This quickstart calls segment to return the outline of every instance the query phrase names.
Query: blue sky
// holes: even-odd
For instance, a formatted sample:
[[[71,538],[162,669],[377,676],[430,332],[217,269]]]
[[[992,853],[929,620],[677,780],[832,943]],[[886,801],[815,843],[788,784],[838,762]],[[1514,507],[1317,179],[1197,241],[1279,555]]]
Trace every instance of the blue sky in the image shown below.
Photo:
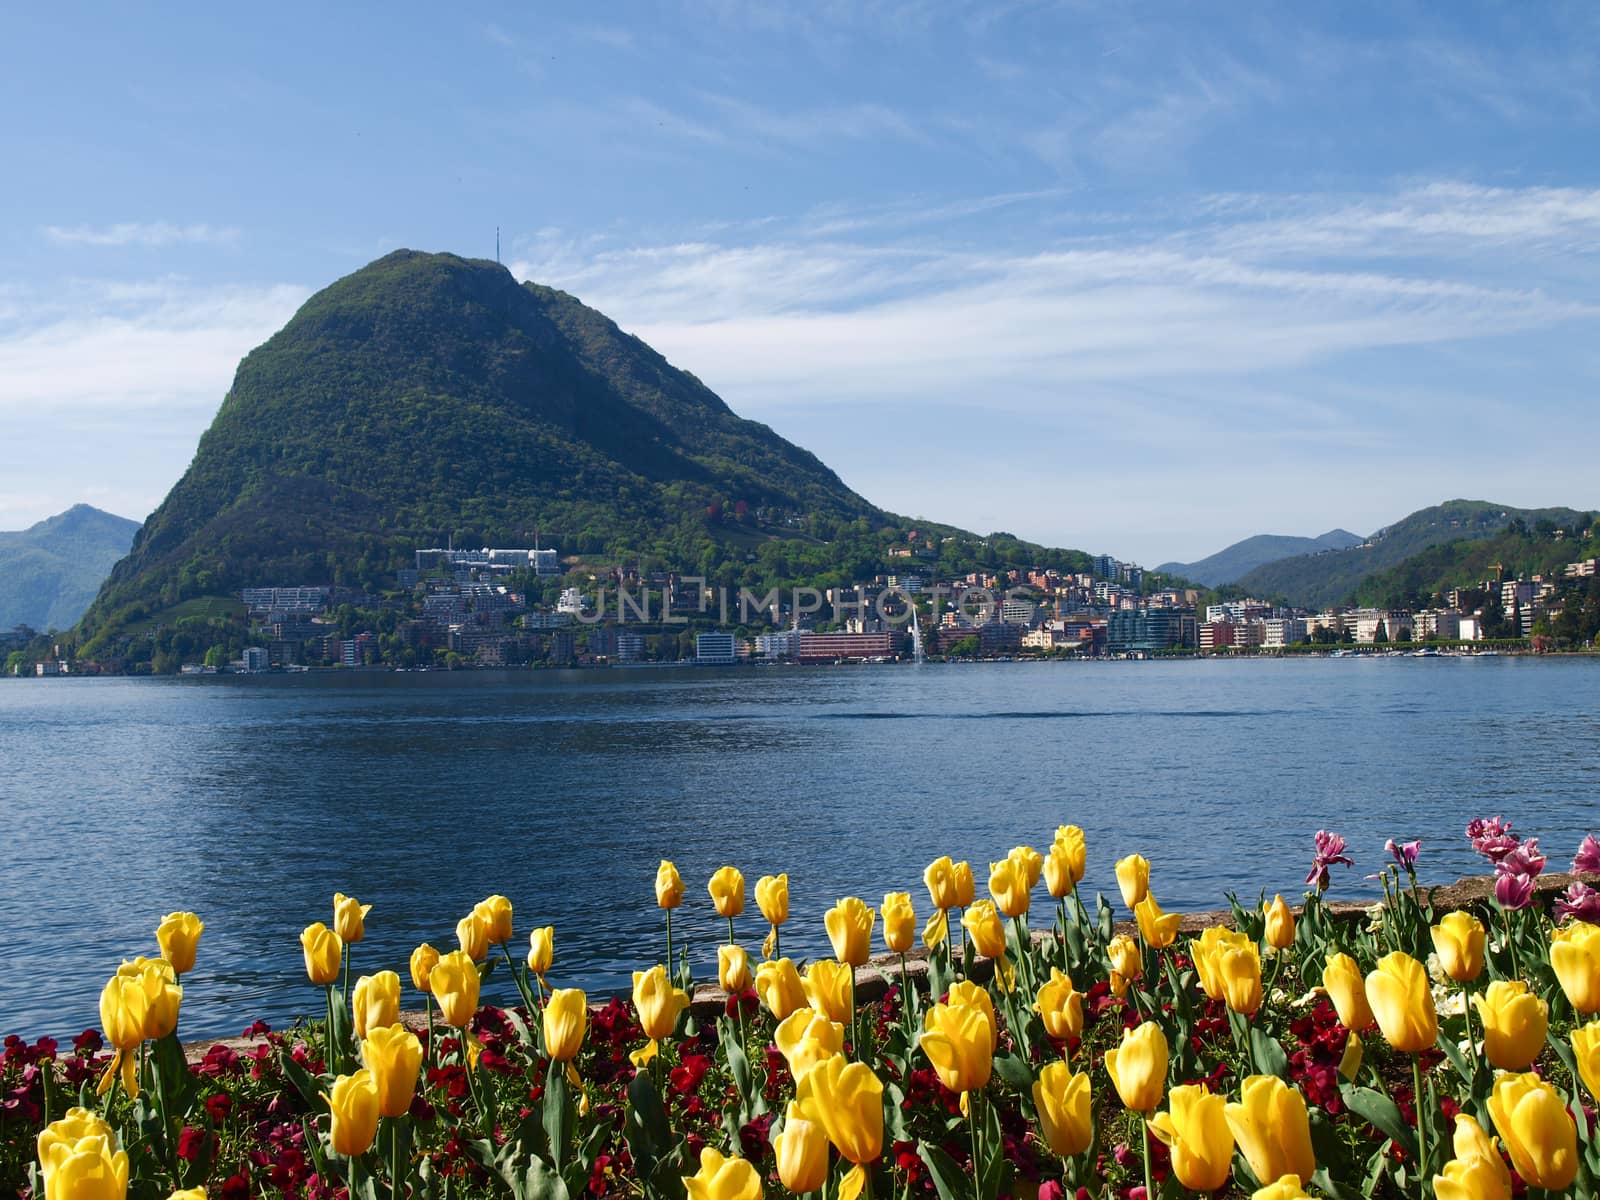
[[[706,381],[734,407],[816,452],[861,493],[892,510],[1153,563],[1200,556],[1253,532],[1316,534],[1338,525],[1362,533],[1446,497],[1600,508],[1600,477],[1588,453],[1600,367],[1600,10],[1591,5],[899,3],[299,6],[9,8],[0,19],[0,371],[0,528],[17,528],[80,500],[143,518],[184,470],[242,355],[272,333],[310,292],[397,246],[491,256],[496,224],[513,271],[572,291]]]

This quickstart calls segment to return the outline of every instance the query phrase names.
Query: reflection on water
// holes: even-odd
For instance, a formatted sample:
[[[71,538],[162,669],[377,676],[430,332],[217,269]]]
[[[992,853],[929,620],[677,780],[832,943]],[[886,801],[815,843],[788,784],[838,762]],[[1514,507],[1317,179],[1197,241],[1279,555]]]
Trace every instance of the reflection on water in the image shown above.
[[[1155,861],[1154,886],[1167,909],[1221,906],[1224,889],[1298,895],[1313,831],[1333,827],[1349,836],[1360,866],[1335,888],[1360,893],[1387,837],[1424,838],[1423,876],[1442,881],[1476,868],[1460,830],[1472,815],[1505,811],[1561,859],[1591,826],[1600,759],[1600,668],[1594,663],[1503,658],[520,673],[311,675],[244,678],[22,681],[0,684],[0,792],[13,842],[0,902],[0,1009],[7,1032],[70,1034],[95,1022],[98,987],[122,956],[150,950],[154,925],[169,908],[194,908],[207,920],[199,967],[187,984],[184,1030],[191,1035],[235,1032],[260,1015],[279,1023],[319,1005],[301,973],[297,934],[341,889],[375,905],[356,970],[400,969],[417,941],[450,942],[455,920],[492,890],[513,898],[520,937],[536,923],[556,925],[556,979],[598,991],[625,988],[630,970],[662,952],[652,886],[657,859],[674,857],[691,886],[677,929],[710,975],[718,931],[702,882],[723,861],[748,875],[789,870],[794,914],[783,943],[794,954],[824,950],[820,913],[839,896],[909,889],[922,908],[921,867],[943,852],[984,865],[1021,841],[1044,846],[1062,821],[1083,825],[1091,845],[1087,890],[1114,893],[1113,859],[1137,849]],[[752,898],[740,936],[753,949],[763,934]]]

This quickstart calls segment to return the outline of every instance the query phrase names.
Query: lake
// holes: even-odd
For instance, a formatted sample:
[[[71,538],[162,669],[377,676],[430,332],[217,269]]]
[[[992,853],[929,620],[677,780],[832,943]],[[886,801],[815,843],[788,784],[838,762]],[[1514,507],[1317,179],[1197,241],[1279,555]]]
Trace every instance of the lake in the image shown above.
[[[839,896],[909,889],[921,920],[928,903],[920,872],[942,852],[981,866],[1022,842],[1046,849],[1058,823],[1081,824],[1090,846],[1086,892],[1115,896],[1114,859],[1137,850],[1153,861],[1152,888],[1167,910],[1223,907],[1225,889],[1300,897],[1316,829],[1347,836],[1358,868],[1335,875],[1333,898],[1370,894],[1386,838],[1423,839],[1422,877],[1439,883],[1479,869],[1461,830],[1472,816],[1505,813],[1564,869],[1584,833],[1600,829],[1600,661],[1482,657],[389,674],[7,681],[0,685],[0,800],[11,841],[0,904],[0,1032],[67,1037],[97,1023],[98,990],[122,957],[155,952],[152,930],[169,909],[194,909],[207,921],[196,971],[185,980],[184,1036],[235,1034],[259,1016],[277,1025],[322,1008],[302,969],[297,934],[311,920],[331,921],[331,893],[344,890],[374,905],[354,970],[401,972],[417,942],[452,948],[454,922],[491,891],[513,899],[519,958],[534,924],[556,925],[556,984],[616,991],[663,953],[652,883],[659,858],[674,858],[689,886],[676,928],[690,937],[698,975],[713,975],[719,926],[703,884],[726,861],[743,869],[752,892],[738,935],[754,954],[765,932],[752,894],[761,873],[789,871],[793,912],[783,946],[793,956],[826,948],[820,915]],[[509,1001],[513,989],[503,970],[486,988],[486,999]]]

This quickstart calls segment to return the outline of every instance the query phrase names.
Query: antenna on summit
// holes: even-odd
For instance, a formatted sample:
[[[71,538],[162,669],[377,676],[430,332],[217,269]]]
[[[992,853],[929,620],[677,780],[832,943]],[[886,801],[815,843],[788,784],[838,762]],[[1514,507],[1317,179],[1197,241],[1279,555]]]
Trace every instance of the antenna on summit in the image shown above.
[[[500,227],[496,226],[496,259],[497,265],[500,264],[501,259],[500,244]]]

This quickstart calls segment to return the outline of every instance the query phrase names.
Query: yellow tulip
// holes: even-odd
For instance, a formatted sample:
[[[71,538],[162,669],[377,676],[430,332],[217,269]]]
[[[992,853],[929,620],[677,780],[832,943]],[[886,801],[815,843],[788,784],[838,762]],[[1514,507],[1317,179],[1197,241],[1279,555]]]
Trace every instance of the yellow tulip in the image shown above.
[[[139,955],[130,960],[126,959],[119,965],[116,975],[126,978],[140,978],[150,971],[158,972],[167,982],[177,983],[177,975],[169,961],[164,958]]]
[[[997,959],[1004,957],[1006,948],[1004,929],[994,904],[987,899],[975,903],[968,907],[962,917],[962,924],[972,939],[977,952],[986,958]]]
[[[1252,1075],[1241,1082],[1239,1103],[1227,1103],[1225,1110],[1227,1123],[1253,1172],[1259,1180],[1278,1180],[1287,1174],[1309,1180],[1315,1170],[1315,1159],[1311,1144],[1308,1113],[1303,1095],[1276,1076]]]
[[[407,1113],[413,1100],[421,1068],[422,1052],[420,1040],[400,1023],[370,1029],[361,1045],[361,1061],[371,1073],[377,1092],[379,1115],[386,1117],[399,1117]]]
[[[954,862],[947,856],[942,856],[928,865],[924,873],[924,881],[930,896],[930,901],[935,909],[942,910],[958,907]]]
[[[576,987],[552,990],[543,1009],[543,1034],[546,1052],[553,1062],[568,1063],[577,1055],[583,1044],[588,1024],[589,1012],[586,994]]]
[[[183,991],[174,981],[176,977],[164,960],[154,960],[148,964],[138,978],[146,997],[144,1038],[155,1042],[173,1033],[177,1027]]]
[[[752,981],[748,954],[741,946],[725,944],[718,947],[719,977],[719,984],[723,990],[731,996],[745,992],[750,988]]]
[[[885,944],[890,951],[899,954],[906,954],[914,945],[917,930],[915,914],[909,893],[905,892],[885,894],[881,911]]]
[[[1556,930],[1551,937],[1550,962],[1569,1001],[1578,1012],[1586,1016],[1600,1012],[1600,926],[1587,922],[1573,920]]]
[[[665,909],[675,909],[681,905],[684,893],[684,883],[673,861],[662,859],[659,864],[655,883],[655,893],[658,907]]]
[[[1115,864],[1115,873],[1125,905],[1131,912],[1144,899],[1148,892],[1150,864],[1143,856],[1135,854],[1126,857]]]
[[[731,866],[723,866],[714,873],[708,882],[708,889],[718,915],[730,919],[741,914],[745,905],[745,880],[742,872]]]
[[[1395,1050],[1414,1053],[1433,1047],[1437,1039],[1437,1021],[1427,971],[1417,959],[1397,950],[1380,959],[1375,970],[1366,976],[1366,994],[1368,1002],[1384,1036]]]
[[[1104,1056],[1105,1067],[1125,1107],[1135,1112],[1150,1113],[1159,1107],[1164,1090],[1169,1056],[1168,1041],[1158,1024],[1146,1021],[1132,1029],[1124,1029],[1119,1047],[1107,1050]]]
[[[1295,919],[1288,905],[1279,893],[1268,908],[1265,919],[1265,940],[1267,945],[1277,950],[1286,950],[1294,944],[1295,936]]]
[[[338,1153],[353,1158],[365,1153],[374,1142],[379,1116],[379,1099],[377,1085],[371,1071],[364,1068],[350,1075],[339,1076],[333,1083],[331,1092],[323,1094],[332,1115],[329,1137],[331,1148]]]
[[[825,926],[837,961],[855,966],[865,965],[871,955],[871,934],[877,915],[860,899],[852,896],[840,899],[824,916]]]
[[[474,914],[485,927],[486,939],[490,947],[501,945],[509,941],[513,935],[513,907],[511,901],[503,895],[496,894],[489,897],[474,907]]]
[[[1061,1040],[1080,1037],[1083,1025],[1083,995],[1076,991],[1072,979],[1053,966],[1050,978],[1039,989],[1036,1006],[1046,1030],[1051,1037]]]
[[[172,1191],[166,1200],[208,1200],[206,1189],[202,1186],[186,1189],[180,1189]]]
[[[665,966],[658,965],[645,972],[634,971],[632,998],[641,1027],[651,1041],[659,1041],[670,1036],[682,1011],[690,1002],[689,996],[681,989],[670,985]]]
[[[1511,1178],[1492,1137],[1487,1134],[1470,1115],[1457,1114],[1453,1140],[1454,1157],[1433,1180],[1436,1200],[1510,1200],[1512,1193]]]
[[[810,1007],[834,1020],[846,1023],[851,1022],[853,1009],[853,967],[843,963],[823,959],[812,962],[808,967],[803,978],[803,988]]]
[[[441,958],[439,952],[428,943],[423,943],[414,950],[409,961],[410,974],[415,990],[426,993],[430,991],[429,982],[432,970]]]
[[[1224,1098],[1210,1093],[1204,1085],[1184,1085],[1171,1089],[1167,1112],[1159,1112],[1148,1122],[1150,1131],[1170,1149],[1173,1169],[1180,1183],[1190,1191],[1211,1192],[1221,1188],[1230,1175],[1234,1141],[1226,1116]]]
[[[456,933],[460,950],[476,963],[487,959],[489,950],[489,928],[484,919],[478,912],[474,911],[457,922]]]
[[[1138,943],[1127,934],[1116,934],[1106,948],[1113,973],[1127,981],[1142,976],[1142,956]]]
[[[1251,1200],[1310,1200],[1302,1185],[1299,1177],[1293,1174],[1287,1174],[1272,1183],[1254,1191],[1251,1196]]]
[[[797,1098],[806,1117],[821,1123],[834,1146],[845,1159],[859,1166],[875,1161],[882,1153],[883,1128],[882,1083],[867,1064],[859,1062],[847,1063],[842,1054],[836,1054],[816,1064],[797,1083]]]
[[[806,1005],[805,990],[798,971],[791,959],[786,957],[776,960],[763,961],[756,969],[755,986],[760,999],[776,1021],[781,1022],[796,1010]]]
[[[1055,1154],[1067,1158],[1083,1153],[1088,1147],[1093,1135],[1093,1119],[1089,1076],[1084,1073],[1073,1073],[1067,1063],[1056,1061],[1044,1066],[1032,1087],[1032,1095],[1039,1122],[1039,1132]]]
[[[318,921],[307,927],[301,934],[301,942],[305,967],[310,981],[318,985],[329,985],[337,981],[343,957],[343,943],[339,935]]]
[[[1593,1098],[1600,1102],[1600,1019],[1581,1027],[1575,1027],[1571,1033],[1571,1043],[1581,1078]]]
[[[954,892],[958,906],[968,906],[975,902],[975,881],[973,872],[969,863],[964,860],[953,864],[952,877]]]
[[[806,1119],[798,1104],[790,1102],[781,1132],[772,1140],[779,1179],[785,1188],[797,1195],[820,1191],[827,1177],[829,1144],[826,1131],[821,1124]]]
[[[1531,992],[1525,981],[1494,980],[1483,993],[1472,998],[1484,1028],[1484,1050],[1489,1063],[1497,1069],[1520,1072],[1528,1070],[1541,1053],[1548,1030],[1548,1006],[1544,1000]]]
[[[1220,954],[1223,949],[1231,947],[1242,947],[1250,941],[1244,934],[1219,926],[1212,926],[1205,929],[1199,937],[1191,940],[1190,951],[1202,989],[1209,1000],[1224,1001],[1226,997],[1225,983],[1219,970]]]
[[[164,958],[168,960],[177,974],[184,974],[193,970],[199,941],[205,926],[196,914],[189,912],[173,912],[164,917],[156,930],[156,937]]]
[[[477,1010],[481,980],[477,966],[465,951],[459,950],[443,955],[430,973],[430,991],[440,1007],[441,1013],[446,1023],[457,1028],[465,1028]]]
[[[1029,910],[1031,897],[1027,865],[1018,859],[1009,858],[991,864],[988,887],[997,909],[1009,917],[1021,916]]]
[[[400,993],[400,981],[396,972],[383,971],[371,976],[361,976],[356,982],[352,995],[352,1011],[356,1037],[365,1038],[369,1030],[392,1025],[399,1021]]]
[[[1322,975],[1322,983],[1343,1025],[1349,1030],[1361,1030],[1371,1026],[1375,1019],[1367,998],[1364,978],[1355,960],[1344,953],[1334,953],[1327,957]]]
[[[542,979],[550,971],[553,961],[553,926],[548,925],[530,930],[529,940],[530,946],[526,961],[529,972]]]
[[[1451,978],[1459,982],[1470,982],[1478,978],[1484,969],[1486,936],[1485,928],[1478,919],[1468,912],[1457,910],[1446,914],[1439,924],[1431,927],[1432,941],[1442,967]]]
[[[124,1200],[127,1194],[129,1165],[127,1153],[114,1149],[114,1140],[111,1136],[96,1133],[84,1136],[74,1141],[57,1141],[50,1145],[47,1156],[41,1158],[41,1172],[45,1185],[45,1200]]]
[[[96,1114],[82,1107],[71,1107],[63,1117],[47,1125],[39,1134],[36,1140],[37,1153],[43,1175],[48,1183],[48,1169],[49,1147],[59,1143],[71,1147],[85,1137],[99,1136],[112,1141],[114,1135],[110,1126]]]
[[[998,1026],[993,1002],[987,990],[981,986],[969,980],[964,980],[951,985],[947,993],[947,1004],[977,1010],[985,1016],[989,1030],[991,1051],[998,1046]]]
[[[1262,970],[1258,948],[1254,942],[1244,938],[1241,944],[1223,944],[1216,953],[1214,966],[1222,984],[1225,1002],[1230,1009],[1245,1016],[1254,1015],[1262,1001]]]
[[[341,893],[334,893],[334,928],[343,944],[358,943],[364,939],[364,921],[372,906],[362,904],[353,897],[348,897]]]
[[[1058,829],[1044,868],[1046,881],[1052,896],[1060,898],[1072,892],[1083,877],[1086,867],[1086,843],[1082,829],[1074,825],[1061,825]]]
[[[1024,870],[1027,880],[1027,884],[1030,889],[1037,885],[1041,876],[1044,857],[1032,847],[1023,845],[1015,847],[1007,854],[1008,859],[1019,864]]]
[[[920,1045],[944,1087],[958,1094],[982,1088],[988,1084],[992,1071],[991,1025],[981,1010],[957,1005],[935,1004],[926,1011]]]
[[[684,1184],[689,1200],[761,1200],[762,1188],[760,1175],[751,1163],[742,1158],[725,1156],[714,1147],[706,1146],[701,1150],[699,1171],[693,1176],[684,1178]]]
[[[1488,1102],[1490,1116],[1511,1158],[1517,1174],[1531,1186],[1558,1192],[1566,1190],[1575,1178],[1578,1166],[1576,1127],[1561,1095],[1533,1074],[1501,1074],[1496,1078]]]
[[[119,1067],[124,1088],[130,1097],[137,1098],[139,1093],[137,1059],[133,1053],[144,1040],[149,1001],[142,977],[130,977],[118,974],[108,981],[100,996],[100,1017],[105,1039],[117,1051],[99,1086],[101,1095],[108,1090]]]
[[[786,873],[775,875],[764,876],[759,879],[755,887],[756,902],[764,918],[771,926],[780,926],[789,920],[789,879]]]
[[[842,1053],[844,1045],[844,1027],[840,1022],[829,1019],[825,1014],[810,1008],[799,1008],[778,1024],[774,1032],[774,1043],[784,1057],[792,1074],[797,1081],[817,1063],[825,1059]]]
[[[1164,949],[1173,943],[1182,920],[1181,914],[1165,914],[1153,895],[1148,893],[1134,908],[1138,926],[1145,943],[1153,949]]]

